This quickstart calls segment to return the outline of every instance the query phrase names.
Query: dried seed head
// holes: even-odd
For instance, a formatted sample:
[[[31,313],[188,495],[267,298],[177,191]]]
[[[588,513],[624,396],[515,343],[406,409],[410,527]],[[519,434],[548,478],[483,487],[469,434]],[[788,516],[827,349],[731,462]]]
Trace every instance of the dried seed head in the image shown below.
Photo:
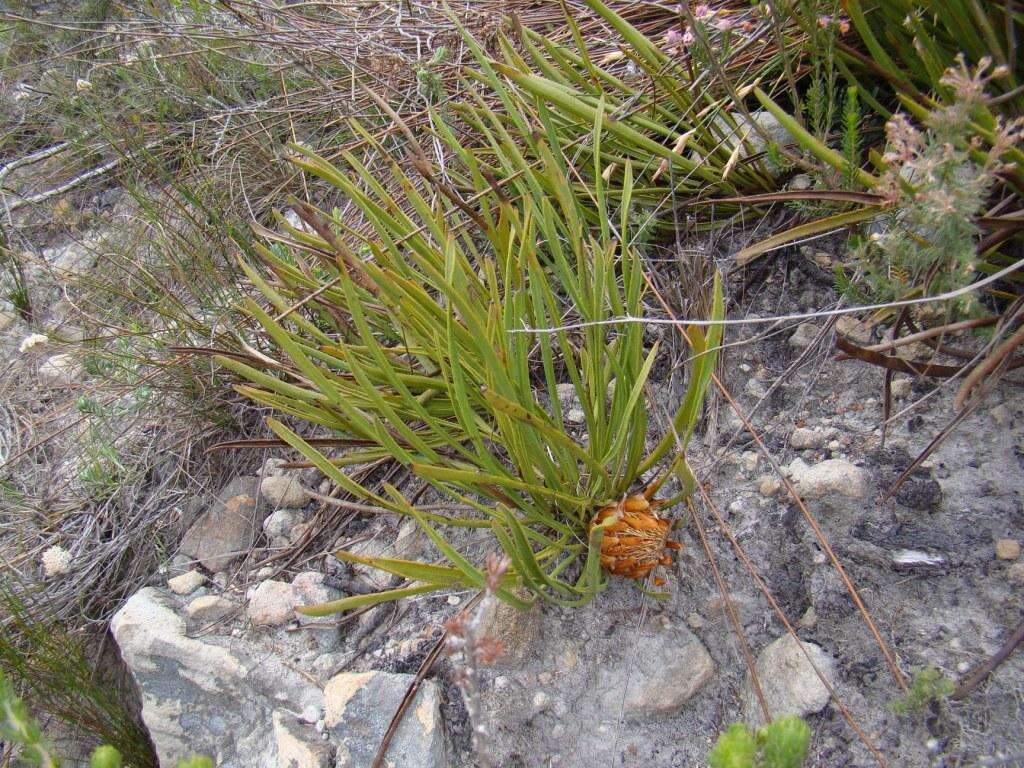
[[[617,503],[606,506],[595,516],[592,526],[612,521],[604,530],[600,551],[601,565],[612,574],[637,579],[645,579],[657,564],[670,565],[672,560],[667,550],[680,548],[677,543],[666,541],[671,522],[656,517],[655,508],[643,495],[633,495]]]

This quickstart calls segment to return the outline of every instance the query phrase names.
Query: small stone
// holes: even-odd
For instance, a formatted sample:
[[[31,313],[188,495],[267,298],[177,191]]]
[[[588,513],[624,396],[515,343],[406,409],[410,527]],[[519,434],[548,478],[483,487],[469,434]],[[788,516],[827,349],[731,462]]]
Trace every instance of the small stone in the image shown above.
[[[205,578],[203,574],[196,570],[191,570],[183,574],[168,579],[167,584],[171,591],[178,595],[182,596],[189,595],[205,583]]]
[[[481,630],[485,635],[497,641],[504,650],[503,654],[496,660],[494,666],[501,668],[515,667],[526,661],[538,638],[540,629],[537,610],[520,611],[504,602],[496,599],[490,599],[483,605],[478,619]]]
[[[864,344],[870,342],[872,337],[872,330],[868,325],[849,315],[843,315],[836,321],[836,330],[842,335],[858,343]]]
[[[746,393],[755,398],[761,399],[766,395],[767,389],[764,383],[757,378],[752,377],[747,380],[744,389]]]
[[[298,596],[294,587],[289,583],[271,580],[260,583],[255,589],[251,595],[247,609],[247,614],[254,625],[274,626],[284,624],[295,617],[294,609],[298,602]]]
[[[330,679],[324,688],[324,721],[339,748],[334,768],[361,768],[370,764],[395,711],[415,679],[414,675],[371,671],[339,674]],[[404,768],[444,768],[448,764],[439,704],[440,698],[436,683],[426,679],[418,689],[407,716],[401,722],[387,751],[384,764]]]
[[[538,691],[534,695],[532,702],[533,710],[538,713],[544,711],[550,707],[551,703],[551,699],[550,695],[542,691]]]
[[[43,362],[38,369],[38,374],[43,383],[52,387],[68,388],[77,385],[85,372],[83,367],[73,355],[64,353],[52,356]]]
[[[742,453],[741,463],[744,470],[748,472],[752,472],[756,470],[759,462],[759,456],[756,452],[750,451]]]
[[[365,538],[349,546],[342,545],[338,547],[365,558],[393,558],[397,555],[385,539],[388,534],[382,530],[378,530]],[[350,567],[360,580],[377,590],[387,589],[391,581],[391,575],[384,571],[362,563],[353,563]]]
[[[586,421],[586,416],[583,410],[579,408],[572,408],[567,411],[565,415],[566,421],[572,424],[582,424]]]
[[[448,605],[455,606],[459,605],[461,602],[461,598],[457,595],[452,594],[447,597],[446,602]]]
[[[272,512],[263,522],[263,530],[269,542],[281,544],[291,543],[291,535],[294,528],[303,519],[300,511],[284,508]]]
[[[1019,542],[1013,539],[1008,538],[1004,538],[997,541],[995,545],[995,549],[996,557],[1001,560],[1015,560],[1019,558],[1021,553],[1021,546]]]
[[[788,184],[788,189],[796,191],[804,191],[809,189],[813,186],[813,182],[809,174],[801,173],[793,177]]]
[[[775,476],[764,476],[759,483],[758,489],[762,496],[770,497],[777,493],[781,487],[780,481]]]
[[[400,525],[393,547],[394,555],[400,559],[414,559],[422,552],[425,542],[425,536],[417,521],[408,518]]]
[[[755,667],[768,709],[774,719],[789,714],[804,716],[820,711],[828,704],[830,697],[829,690],[815,672],[815,667],[833,685],[836,675],[836,661],[816,644],[798,641],[788,634],[780,637],[767,646],[760,654]],[[744,705],[748,720],[758,724],[763,723],[763,715],[753,685],[748,676],[744,692]]]
[[[296,544],[304,540],[308,532],[313,528],[315,524],[312,520],[308,522],[298,522],[292,529],[289,538],[289,543]]]
[[[793,333],[790,337],[788,342],[790,346],[800,349],[809,347],[816,339],[820,329],[816,324],[809,322],[805,322],[798,325]]]
[[[797,623],[799,627],[806,629],[812,629],[817,625],[818,619],[817,613],[813,605],[808,607]]]
[[[913,381],[911,378],[902,377],[893,379],[890,385],[890,391],[893,398],[902,399],[907,397],[911,394]]]
[[[201,623],[212,623],[220,621],[226,618],[236,611],[238,607],[236,603],[216,595],[206,595],[192,600],[185,608],[185,613],[188,618]]]
[[[323,604],[340,598],[342,593],[326,584],[324,574],[318,571],[306,571],[296,575],[292,582],[296,604],[306,606]],[[300,625],[304,627],[306,632],[312,636],[322,651],[334,651],[341,641],[340,627],[331,622],[325,622],[322,618],[296,614]]]
[[[825,429],[805,427],[795,428],[790,437],[790,445],[797,450],[807,450],[820,448],[825,442],[831,438],[835,431],[834,429]]]
[[[636,637],[633,646],[625,656],[621,665],[609,665],[603,672],[602,689],[607,692],[601,702],[611,711],[623,705],[623,689],[625,689],[624,712],[632,721],[673,716],[708,682],[714,670],[714,663],[701,641],[687,629],[678,626],[666,631],[645,631]],[[633,657],[652,661],[631,667]]]
[[[1007,572],[1007,576],[1011,583],[1024,586],[1024,562],[1015,562],[1008,567]]]
[[[557,385],[556,388],[556,395],[560,403],[569,403],[576,400],[576,393],[575,386],[570,382],[565,382]]]
[[[311,499],[310,493],[296,478],[281,476],[264,477],[260,485],[260,493],[271,505],[281,508],[301,508],[306,506]]]
[[[829,459],[812,466],[808,465],[799,458],[790,463],[788,470],[799,493],[806,498],[817,499],[838,494],[852,498],[862,499],[868,496],[870,485],[870,477],[868,472],[844,459]]]
[[[935,554],[917,550],[905,549],[892,551],[891,558],[893,566],[896,570],[919,572],[944,572],[949,564],[946,557],[941,554]]]
[[[288,463],[285,459],[278,457],[268,457],[264,462],[262,469],[261,476],[265,477],[270,476],[286,476],[288,472],[283,466]]]
[[[827,252],[822,251],[818,251],[813,254],[812,259],[818,266],[824,269],[831,270],[833,266],[833,260],[832,255]]]
[[[688,614],[686,618],[686,623],[691,629],[698,630],[705,627],[706,623],[703,617],[695,611]]]
[[[224,570],[247,552],[256,540],[263,519],[254,499],[260,486],[256,477],[239,477],[232,480],[223,487],[213,502],[187,531],[179,548],[180,553],[197,561],[207,570],[215,573]]]
[[[1008,407],[1004,404],[1000,404],[990,409],[989,414],[999,427],[1008,427],[1012,422],[1012,415]]]
[[[538,682],[542,685],[548,685],[552,682],[553,678],[552,673],[544,671],[538,674]]]

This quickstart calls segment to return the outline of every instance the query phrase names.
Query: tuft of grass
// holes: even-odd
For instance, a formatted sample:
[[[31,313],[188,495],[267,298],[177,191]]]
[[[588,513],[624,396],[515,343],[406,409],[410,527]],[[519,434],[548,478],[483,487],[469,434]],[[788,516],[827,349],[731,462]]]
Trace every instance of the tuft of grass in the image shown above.
[[[24,692],[38,709],[61,721],[96,744],[112,744],[132,767],[156,767],[156,761],[147,734],[123,705],[123,698],[113,685],[97,680],[92,666],[79,642],[47,615],[45,607],[38,603],[27,603],[9,582],[0,582],[0,615],[4,616],[0,641],[0,700],[7,715],[8,738],[18,738],[30,746],[27,756],[37,755],[40,766],[57,766],[57,759],[26,711],[14,694],[16,688]]]
[[[0,735],[6,740],[8,749],[19,748],[20,754],[14,753],[22,762],[42,768],[59,768],[63,760],[48,741],[21,698],[17,696],[10,682],[0,669]],[[122,768],[125,764],[121,751],[109,744],[101,744],[92,751],[89,763],[90,768]],[[203,756],[194,755],[189,758],[179,760],[176,768],[213,768],[212,760]],[[145,765],[129,761],[128,766]]]

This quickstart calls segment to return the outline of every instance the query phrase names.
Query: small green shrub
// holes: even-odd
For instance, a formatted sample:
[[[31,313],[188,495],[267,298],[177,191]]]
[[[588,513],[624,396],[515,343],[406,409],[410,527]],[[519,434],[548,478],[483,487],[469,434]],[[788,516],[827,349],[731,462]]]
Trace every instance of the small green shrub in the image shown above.
[[[938,294],[965,285],[982,264],[977,251],[982,233],[975,219],[983,212],[999,174],[1009,170],[1004,156],[1024,137],[1024,120],[993,125],[990,145],[972,131],[972,123],[985,104],[985,87],[998,73],[986,74],[984,64],[972,73],[961,60],[958,66],[948,71],[940,81],[953,89],[953,100],[930,111],[923,121],[923,128],[916,127],[902,112],[893,116],[886,125],[888,147],[883,159],[888,167],[877,190],[887,197],[892,212],[884,229],[863,240],[853,254],[876,301],[898,299],[915,292]],[[977,309],[978,295],[970,294],[957,300],[957,312],[970,315]]]
[[[787,715],[756,731],[744,724],[734,724],[721,734],[708,759],[710,768],[800,768],[806,759],[811,733],[806,723],[797,715]]]
[[[936,667],[928,667],[918,671],[913,677],[908,691],[905,697],[892,703],[891,708],[896,714],[909,714],[921,712],[933,702],[941,701],[951,695],[956,687],[955,682],[947,678]]]

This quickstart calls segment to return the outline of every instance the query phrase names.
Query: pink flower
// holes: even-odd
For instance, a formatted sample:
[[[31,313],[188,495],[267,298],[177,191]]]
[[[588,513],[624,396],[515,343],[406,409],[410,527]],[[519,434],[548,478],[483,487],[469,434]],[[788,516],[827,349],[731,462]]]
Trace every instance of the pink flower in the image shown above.
[[[846,35],[850,29],[850,25],[848,20],[842,16],[834,17],[828,14],[824,14],[818,17],[818,26],[823,29],[826,29],[834,24],[838,26],[840,33]]]
[[[701,21],[707,20],[715,14],[707,3],[700,3],[694,9],[694,14],[695,18]]]
[[[676,28],[669,30],[666,36],[666,47],[670,49],[680,50],[689,48],[694,41],[694,37],[692,31],[688,29],[683,32]]]

